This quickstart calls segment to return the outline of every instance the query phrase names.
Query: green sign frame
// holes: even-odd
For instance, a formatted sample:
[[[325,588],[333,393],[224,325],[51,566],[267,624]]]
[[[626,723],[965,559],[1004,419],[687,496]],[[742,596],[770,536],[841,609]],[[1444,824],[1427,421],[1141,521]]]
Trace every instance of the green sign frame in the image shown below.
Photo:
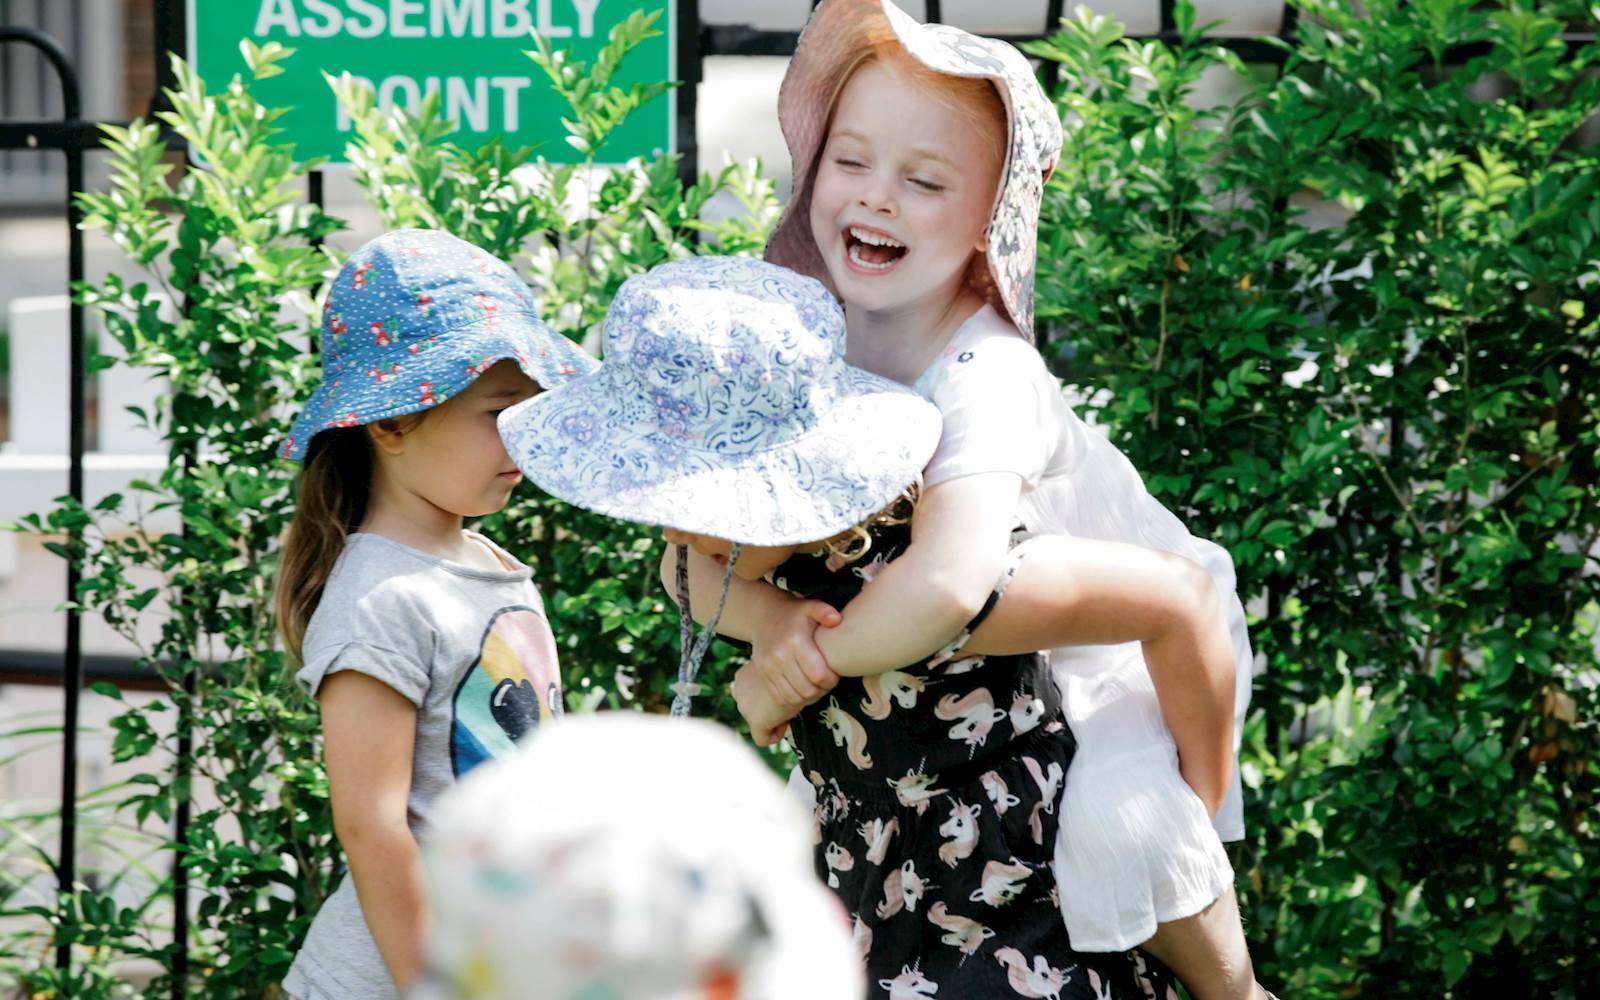
[[[239,43],[246,38],[261,46],[273,40],[296,51],[278,74],[252,87],[262,104],[292,109],[278,123],[300,157],[344,162],[344,145],[354,134],[322,72],[337,76],[346,72],[370,82],[381,106],[417,106],[426,92],[439,92],[445,116],[459,122],[453,141],[472,149],[497,136],[513,147],[530,145],[552,162],[577,162],[584,158],[567,143],[561,119],[571,113],[542,70],[527,57],[535,31],[579,60],[592,61],[614,25],[636,11],[661,10],[660,34],[636,47],[612,80],[617,86],[678,79],[676,3],[667,0],[314,0],[187,0],[188,60],[209,89],[221,90],[235,74],[248,73]],[[597,154],[601,162],[616,163],[678,150],[676,89],[642,107],[616,130]]]

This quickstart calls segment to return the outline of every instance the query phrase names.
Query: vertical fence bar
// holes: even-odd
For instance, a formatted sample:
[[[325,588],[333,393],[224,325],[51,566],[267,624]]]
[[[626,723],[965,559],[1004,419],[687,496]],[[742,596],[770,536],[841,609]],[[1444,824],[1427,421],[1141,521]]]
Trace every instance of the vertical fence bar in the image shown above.
[[[1064,0],[1047,0],[1043,35],[1048,36],[1053,35],[1059,30],[1064,11]],[[1044,60],[1042,64],[1042,80],[1047,94],[1053,97],[1059,80],[1060,63],[1053,60]]]
[[[80,615],[75,605],[82,570],[76,557],[67,559],[66,610],[62,679],[63,684],[61,814],[56,872],[58,892],[64,895],[72,893],[76,882],[77,785],[80,694],[83,677]],[[83,308],[74,298],[69,308],[69,496],[80,505],[85,497],[83,471],[86,367]],[[61,125],[79,125],[82,111],[78,75],[68,56],[53,38],[38,30],[0,27],[0,42],[19,42],[33,46],[41,54],[41,78],[46,78],[45,62],[55,71],[62,95]],[[85,272],[83,236],[79,228],[80,213],[74,197],[83,187],[83,151],[81,139],[62,143],[67,165],[65,212],[69,238],[68,279],[72,284],[82,280]],[[71,947],[62,936],[61,925],[57,928],[56,965],[65,972],[71,969]],[[82,542],[81,528],[72,528],[67,531],[69,551],[76,553]]]
[[[80,694],[83,682],[82,619],[76,605],[81,566],[77,557],[67,561],[67,615],[64,658],[63,820],[60,840],[61,862],[60,883],[62,892],[71,892],[76,879],[76,854],[78,739],[80,724]],[[69,309],[70,366],[69,387],[69,496],[81,505],[85,497],[84,483],[86,352],[83,305],[73,293]],[[75,198],[84,188],[84,150],[75,147],[67,150],[67,224],[69,232],[69,282],[74,287],[85,278],[85,254],[80,209]],[[62,65],[64,120],[77,121],[81,115],[76,75]],[[58,945],[57,964],[65,970],[70,964],[70,947],[64,942]],[[76,553],[81,543],[81,529],[73,529],[70,549]]]
[[[1176,0],[1160,0],[1160,20],[1159,31],[1164,36],[1170,36],[1176,32],[1175,11]]]
[[[190,884],[187,862],[187,840],[192,815],[191,788],[193,737],[192,701],[196,690],[193,670],[185,663],[181,697],[177,698],[175,781],[176,802],[174,810],[172,875],[173,885],[173,939],[171,947],[171,993],[173,1000],[187,1000],[190,965],[188,953]],[[171,62],[171,54],[187,55],[187,27],[184,0],[153,0],[154,28],[154,87],[150,100],[150,117],[170,106],[165,92],[177,84]],[[191,167],[186,150],[183,159],[183,170]],[[187,314],[187,301],[176,304]]]
[[[154,12],[154,86],[150,103],[150,115],[152,119],[157,111],[166,109],[165,91],[176,85],[176,80],[169,57],[170,51],[187,55],[186,14],[183,0],[153,0]]]
[[[320,170],[309,171],[307,178],[308,192],[308,201],[320,209],[325,207],[325,196],[324,173]],[[324,243],[320,237],[316,240],[315,245],[319,247]]]
[[[187,837],[191,815],[191,798],[190,791],[193,727],[191,704],[195,693],[194,671],[186,666],[183,684],[184,696],[179,706],[177,728],[178,737],[175,788],[177,795],[174,823],[175,827],[175,845],[173,863],[173,897],[174,907],[171,975],[171,993],[173,1000],[186,1000],[189,969],[188,940],[189,928],[189,874],[186,861]]]
[[[66,531],[69,553],[66,586],[67,604],[62,669],[63,704],[62,719],[60,823],[58,853],[55,865],[60,913],[56,933],[55,963],[59,969],[70,974],[71,948],[62,930],[67,925],[66,896],[73,892],[76,882],[77,784],[80,696],[83,678],[81,618],[75,604],[82,572],[76,553],[82,542],[82,529],[75,527]],[[16,42],[32,46],[41,54],[39,77],[47,82],[49,70],[54,69],[61,90],[62,106],[59,146],[66,156],[65,215],[69,233],[68,280],[75,285],[85,274],[83,236],[79,228],[80,211],[74,197],[84,188],[84,138],[73,128],[82,124],[81,92],[75,67],[56,39],[37,29],[0,27],[0,43]],[[74,298],[69,308],[69,470],[69,496],[81,506],[84,499],[84,439],[86,369],[83,308]],[[37,145],[35,137],[28,136],[28,147]]]
[[[1299,8],[1292,3],[1285,2],[1278,32],[1279,37],[1285,41],[1291,41],[1296,36],[1299,14]]]
[[[698,0],[676,0],[676,75],[681,83],[675,94],[676,104],[675,127],[677,150],[680,156],[678,169],[680,181],[686,188],[695,184],[699,177],[697,129],[697,88],[703,78],[702,31]]]
[[[192,660],[182,663],[182,696],[174,699],[177,703],[175,781],[173,888],[172,1000],[188,1000],[187,984],[190,968],[188,947],[190,883],[187,863],[188,837],[192,814],[193,733],[193,703],[196,693],[196,670]],[[181,477],[188,478],[195,457],[193,445],[186,443],[179,457]],[[187,295],[181,305],[183,317],[190,315]],[[182,168],[187,171],[193,166],[186,152]],[[186,535],[188,526],[186,522],[180,529]]]
[[[931,23],[940,23],[943,21],[942,14],[942,5],[941,0],[926,0],[925,8],[926,20]]]
[[[326,205],[324,182],[325,178],[323,171],[315,170],[308,173],[308,201],[321,211]],[[320,338],[318,329],[313,329],[308,338],[308,349],[311,356],[316,356],[320,350]],[[316,248],[321,249],[325,242],[322,237],[317,237],[313,244]],[[320,283],[312,292],[313,296],[320,292],[321,287]]]

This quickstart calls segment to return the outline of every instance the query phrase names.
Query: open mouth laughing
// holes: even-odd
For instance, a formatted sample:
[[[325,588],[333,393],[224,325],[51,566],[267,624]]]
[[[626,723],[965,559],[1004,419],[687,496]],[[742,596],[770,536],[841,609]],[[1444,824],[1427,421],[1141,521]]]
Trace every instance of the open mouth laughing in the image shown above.
[[[882,231],[858,225],[845,227],[843,235],[848,260],[854,268],[867,273],[878,274],[890,270],[904,258],[909,249],[905,245]]]

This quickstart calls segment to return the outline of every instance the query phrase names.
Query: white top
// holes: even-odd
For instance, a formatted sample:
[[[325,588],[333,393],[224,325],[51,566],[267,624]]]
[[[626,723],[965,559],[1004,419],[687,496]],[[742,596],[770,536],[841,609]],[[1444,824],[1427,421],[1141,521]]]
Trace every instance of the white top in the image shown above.
[[[1237,753],[1250,694],[1252,656],[1230,555],[1218,545],[1191,535],[1180,521],[1149,493],[1133,464],[1100,432],[1078,417],[1035,348],[991,306],[983,307],[964,323],[912,388],[936,404],[944,418],[942,439],[923,476],[927,486],[968,475],[1012,471],[1024,480],[1018,518],[1031,534],[1062,534],[1135,544],[1183,555],[1207,569],[1224,601],[1237,657],[1234,748]],[[1055,673],[1093,674],[1140,655],[1137,643],[1120,646],[1074,647],[1051,651]],[[1214,824],[1223,841],[1243,838],[1242,802],[1237,766],[1231,788]],[[1070,723],[1079,708],[1065,705]]]

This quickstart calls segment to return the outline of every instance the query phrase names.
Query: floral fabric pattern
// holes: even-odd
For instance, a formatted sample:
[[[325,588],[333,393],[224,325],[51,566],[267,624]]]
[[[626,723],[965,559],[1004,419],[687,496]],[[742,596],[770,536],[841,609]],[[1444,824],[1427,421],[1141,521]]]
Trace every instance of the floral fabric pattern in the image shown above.
[[[699,257],[665,264],[622,285],[604,326],[604,363],[592,374],[517,405],[501,415],[499,428],[514,461],[542,490],[604,515],[761,545],[791,544],[823,540],[876,514],[914,481],[937,443],[941,422],[936,408],[908,389],[844,363],[845,329],[843,311],[821,283],[775,265],[744,258]]]

